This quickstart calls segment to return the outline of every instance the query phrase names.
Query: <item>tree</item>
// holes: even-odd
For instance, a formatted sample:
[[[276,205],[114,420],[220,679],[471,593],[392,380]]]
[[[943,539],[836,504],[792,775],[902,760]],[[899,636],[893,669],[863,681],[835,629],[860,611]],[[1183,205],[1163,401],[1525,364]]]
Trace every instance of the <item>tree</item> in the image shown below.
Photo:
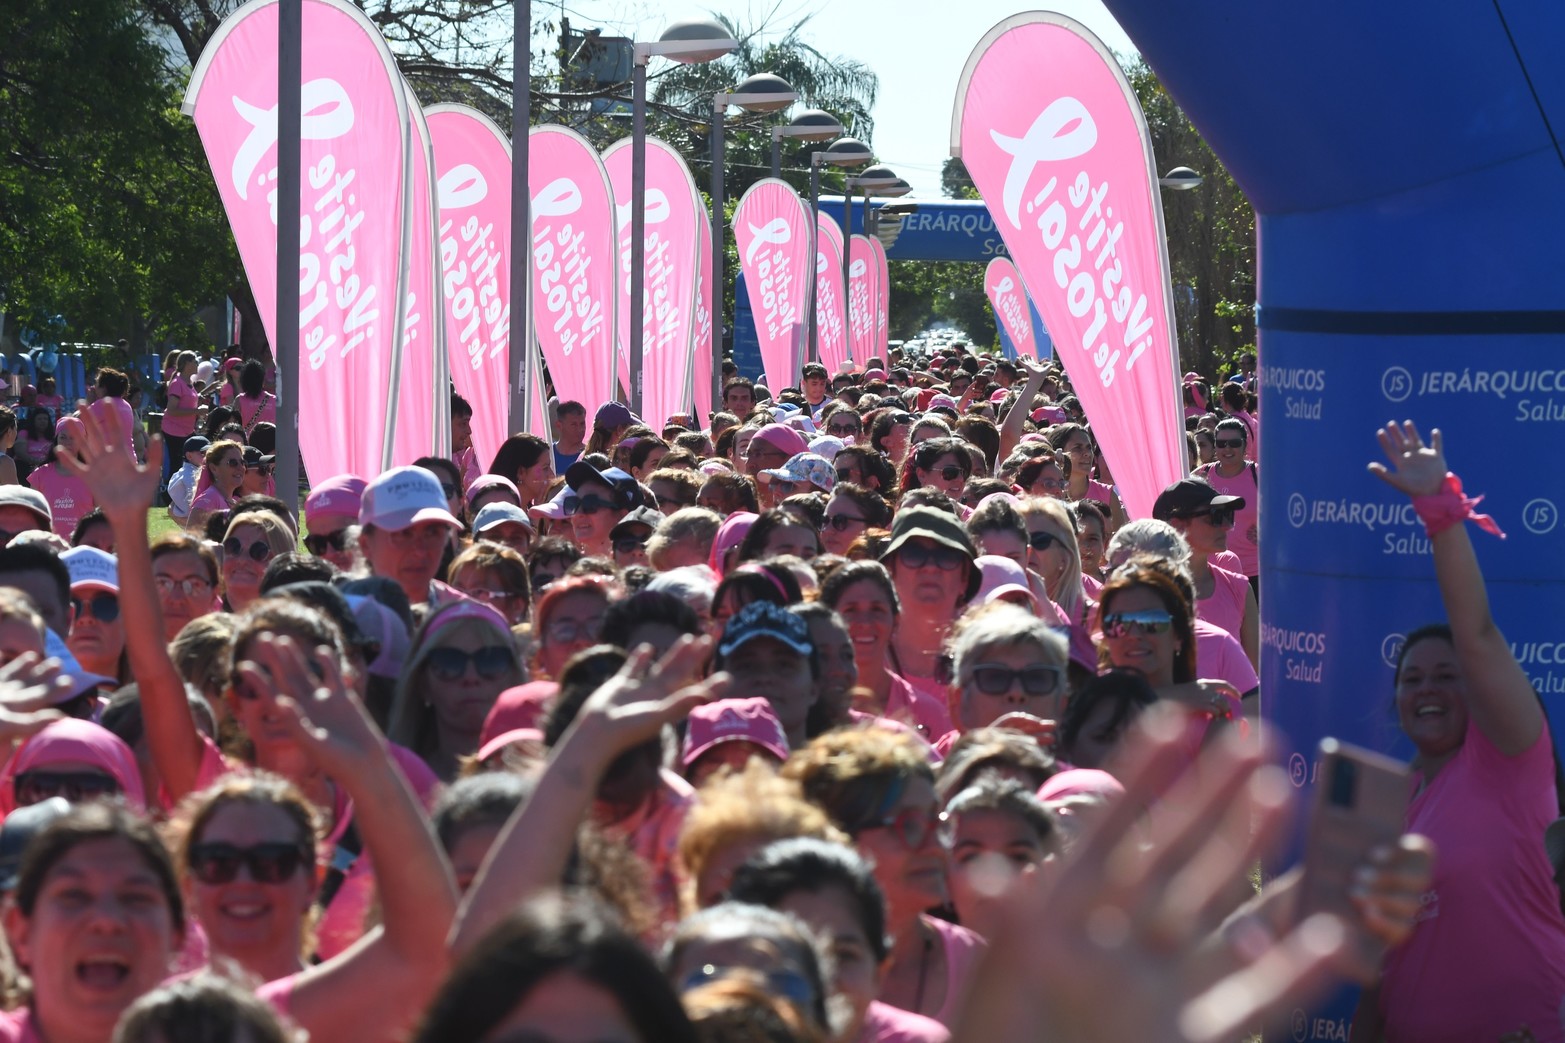
[[[192,126],[177,110],[178,90],[134,0],[52,0],[48,3],[0,4],[0,140],[6,143],[0,174],[0,287],[6,310],[25,327],[54,326],[63,339],[110,341],[129,333],[138,347],[149,338],[194,343],[204,338],[193,312],[221,296],[239,266],[216,193]]]

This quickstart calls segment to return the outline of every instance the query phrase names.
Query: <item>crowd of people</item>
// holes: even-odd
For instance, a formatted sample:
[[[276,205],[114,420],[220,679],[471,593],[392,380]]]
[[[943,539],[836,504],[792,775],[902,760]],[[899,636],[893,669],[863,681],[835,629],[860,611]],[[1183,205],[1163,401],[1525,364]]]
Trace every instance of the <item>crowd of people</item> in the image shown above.
[[[1127,519],[1089,421],[1059,367],[955,348],[924,357],[892,352],[832,375],[813,362],[775,393],[730,371],[718,413],[646,426],[623,403],[550,402],[553,441],[516,433],[486,462],[472,449],[470,406],[453,397],[453,453],[370,475],[312,475],[300,525],[271,487],[275,408],[262,363],[169,357],[160,435],[142,436],[116,371],[100,373],[94,402],[34,409],[19,441],[16,415],[0,411],[22,484],[0,484],[0,812],[0,899],[7,943],[0,1043],[275,1040],[833,1043],[1244,1040],[1348,975],[1365,985],[1353,1038],[1394,1043],[1565,1042],[1565,906],[1544,839],[1565,787],[1542,706],[1491,616],[1465,520],[1479,517],[1448,469],[1438,433],[1389,423],[1375,471],[1409,498],[1428,530],[1447,620],[1409,633],[1389,701],[1415,749],[1404,835],[1349,854],[1340,903],[1322,908],[1297,868],[1256,886],[1254,872],[1289,827],[1291,790],[1260,720],[1258,438],[1253,359],[1217,388],[1186,375],[1188,474],[1162,491],[1149,518]],[[176,530],[149,540],[150,520],[167,510]]]

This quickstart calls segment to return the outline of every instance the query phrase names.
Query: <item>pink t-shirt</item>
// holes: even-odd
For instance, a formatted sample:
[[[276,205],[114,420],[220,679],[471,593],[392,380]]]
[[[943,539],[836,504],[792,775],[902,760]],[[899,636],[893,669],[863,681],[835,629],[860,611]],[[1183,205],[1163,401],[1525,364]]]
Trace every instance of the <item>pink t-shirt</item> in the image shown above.
[[[192,499],[188,514],[193,514],[199,511],[214,513],[229,510],[232,504],[215,485],[210,485]]]
[[[41,1038],[36,1029],[30,1008],[22,1008],[11,1012],[0,1013],[0,1043],[41,1043]]]
[[[1089,479],[1085,498],[1094,500],[1112,508],[1114,500],[1112,487],[1095,479]]]
[[[1198,617],[1220,628],[1236,638],[1240,638],[1247,600],[1250,590],[1248,580],[1243,576],[1212,566],[1211,571],[1214,578],[1214,589],[1210,596],[1197,600],[1195,607]]]
[[[872,1001],[867,1010],[858,1043],[947,1043],[951,1035],[944,1025],[930,1018],[877,1001]]]
[[[1469,723],[1464,743],[1458,753],[1410,803],[1407,831],[1430,837],[1438,851],[1432,882],[1410,939],[1387,956],[1379,999],[1388,1042],[1465,1043],[1495,1040],[1526,1027],[1539,1043],[1565,1042],[1560,1013],[1565,1003],[1565,919],[1542,840],[1545,827],[1559,815],[1548,726],[1530,749],[1510,758],[1501,753],[1474,723]]]
[[[923,921],[941,937],[948,973],[947,991],[941,1009],[932,1015],[934,1020],[949,1028],[960,1013],[986,945],[981,937],[970,929],[926,915]]]
[[[48,409],[59,409],[63,407],[65,403],[64,397],[58,394],[50,395],[40,394],[35,395],[35,404],[40,407]]]
[[[913,726],[926,741],[933,742],[954,729],[947,704],[945,688],[932,678],[906,678],[889,670],[890,687],[884,716]]]
[[[1238,640],[1226,631],[1198,617],[1193,623],[1197,646],[1197,677],[1203,679],[1220,679],[1230,684],[1242,695],[1258,688],[1259,680],[1254,669]]]
[[[197,418],[195,411],[199,403],[198,394],[183,376],[176,376],[167,386],[168,409],[187,409],[193,411],[186,416],[175,416],[165,413],[162,428],[165,434],[175,437],[188,437],[194,433]]]
[[[43,495],[50,505],[53,521],[53,531],[69,540],[79,520],[93,509],[95,502],[85,483],[60,471],[56,464],[50,463],[36,469],[27,477],[28,484]]]
[[[1256,467],[1249,463],[1234,477],[1225,477],[1219,473],[1214,463],[1197,469],[1195,475],[1204,478],[1221,494],[1241,496],[1245,501],[1245,507],[1236,514],[1235,524],[1229,535],[1229,550],[1237,555],[1244,575],[1248,577],[1259,575],[1258,526],[1258,509],[1259,497]]]
[[[685,818],[694,799],[695,790],[682,778],[666,770],[659,770],[660,783],[643,806],[626,819],[615,823],[607,831],[610,835],[624,838],[627,844],[650,868],[653,895],[658,903],[661,923],[674,923],[678,918],[679,877],[677,867],[677,851],[679,835]]]
[[[238,413],[239,423],[244,427],[247,436],[256,424],[264,422],[276,424],[276,400],[274,395],[264,392],[259,401],[242,394],[235,399],[234,406]]]

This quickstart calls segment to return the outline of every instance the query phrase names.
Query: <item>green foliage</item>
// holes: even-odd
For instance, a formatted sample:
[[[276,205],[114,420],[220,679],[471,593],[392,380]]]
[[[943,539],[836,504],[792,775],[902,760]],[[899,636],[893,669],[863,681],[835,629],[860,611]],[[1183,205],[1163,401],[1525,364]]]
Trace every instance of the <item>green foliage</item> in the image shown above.
[[[41,326],[50,315],[64,316],[66,340],[105,341],[124,336],[195,343],[203,338],[193,311],[219,297],[237,273],[237,259],[193,125],[177,112],[179,89],[134,0],[52,0],[48,3],[0,4],[0,140],[6,143],[0,170],[0,287],[6,311],[24,325]]]

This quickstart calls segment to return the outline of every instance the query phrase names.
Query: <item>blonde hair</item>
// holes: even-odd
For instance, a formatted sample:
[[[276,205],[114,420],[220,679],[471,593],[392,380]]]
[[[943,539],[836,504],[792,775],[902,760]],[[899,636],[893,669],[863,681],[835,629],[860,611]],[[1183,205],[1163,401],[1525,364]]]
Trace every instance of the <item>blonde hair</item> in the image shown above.
[[[250,525],[261,529],[274,556],[298,550],[297,538],[282,518],[268,510],[244,510],[232,516],[224,532],[225,542],[241,525]]]
[[[910,732],[886,727],[871,727],[860,729],[839,729],[821,735],[791,756],[782,768],[782,776],[798,783],[806,799],[825,810],[835,825],[852,835],[878,821],[896,804],[910,779],[922,778],[933,783],[934,773],[926,746]]]
[[[751,758],[742,771],[720,771],[701,787],[683,822],[678,844],[678,858],[686,873],[681,898],[686,915],[698,909],[695,887],[697,881],[719,853],[745,843],[759,845],[800,836],[848,844],[848,838],[833,825],[823,810],[805,800],[798,782],[780,776],[759,758]]]
[[[1051,533],[1070,554],[1072,561],[1062,578],[1060,588],[1052,597],[1073,624],[1082,622],[1085,603],[1085,591],[1082,583],[1080,554],[1076,536],[1076,525],[1068,507],[1064,502],[1053,497],[1024,497],[1018,509],[1024,520],[1034,517],[1045,518],[1050,524]]]
[[[649,562],[655,570],[664,571],[667,567],[664,560],[672,546],[688,539],[693,540],[702,548],[703,557],[708,556],[723,518],[714,512],[700,507],[685,507],[668,516],[660,522],[648,541],[646,551]]]

